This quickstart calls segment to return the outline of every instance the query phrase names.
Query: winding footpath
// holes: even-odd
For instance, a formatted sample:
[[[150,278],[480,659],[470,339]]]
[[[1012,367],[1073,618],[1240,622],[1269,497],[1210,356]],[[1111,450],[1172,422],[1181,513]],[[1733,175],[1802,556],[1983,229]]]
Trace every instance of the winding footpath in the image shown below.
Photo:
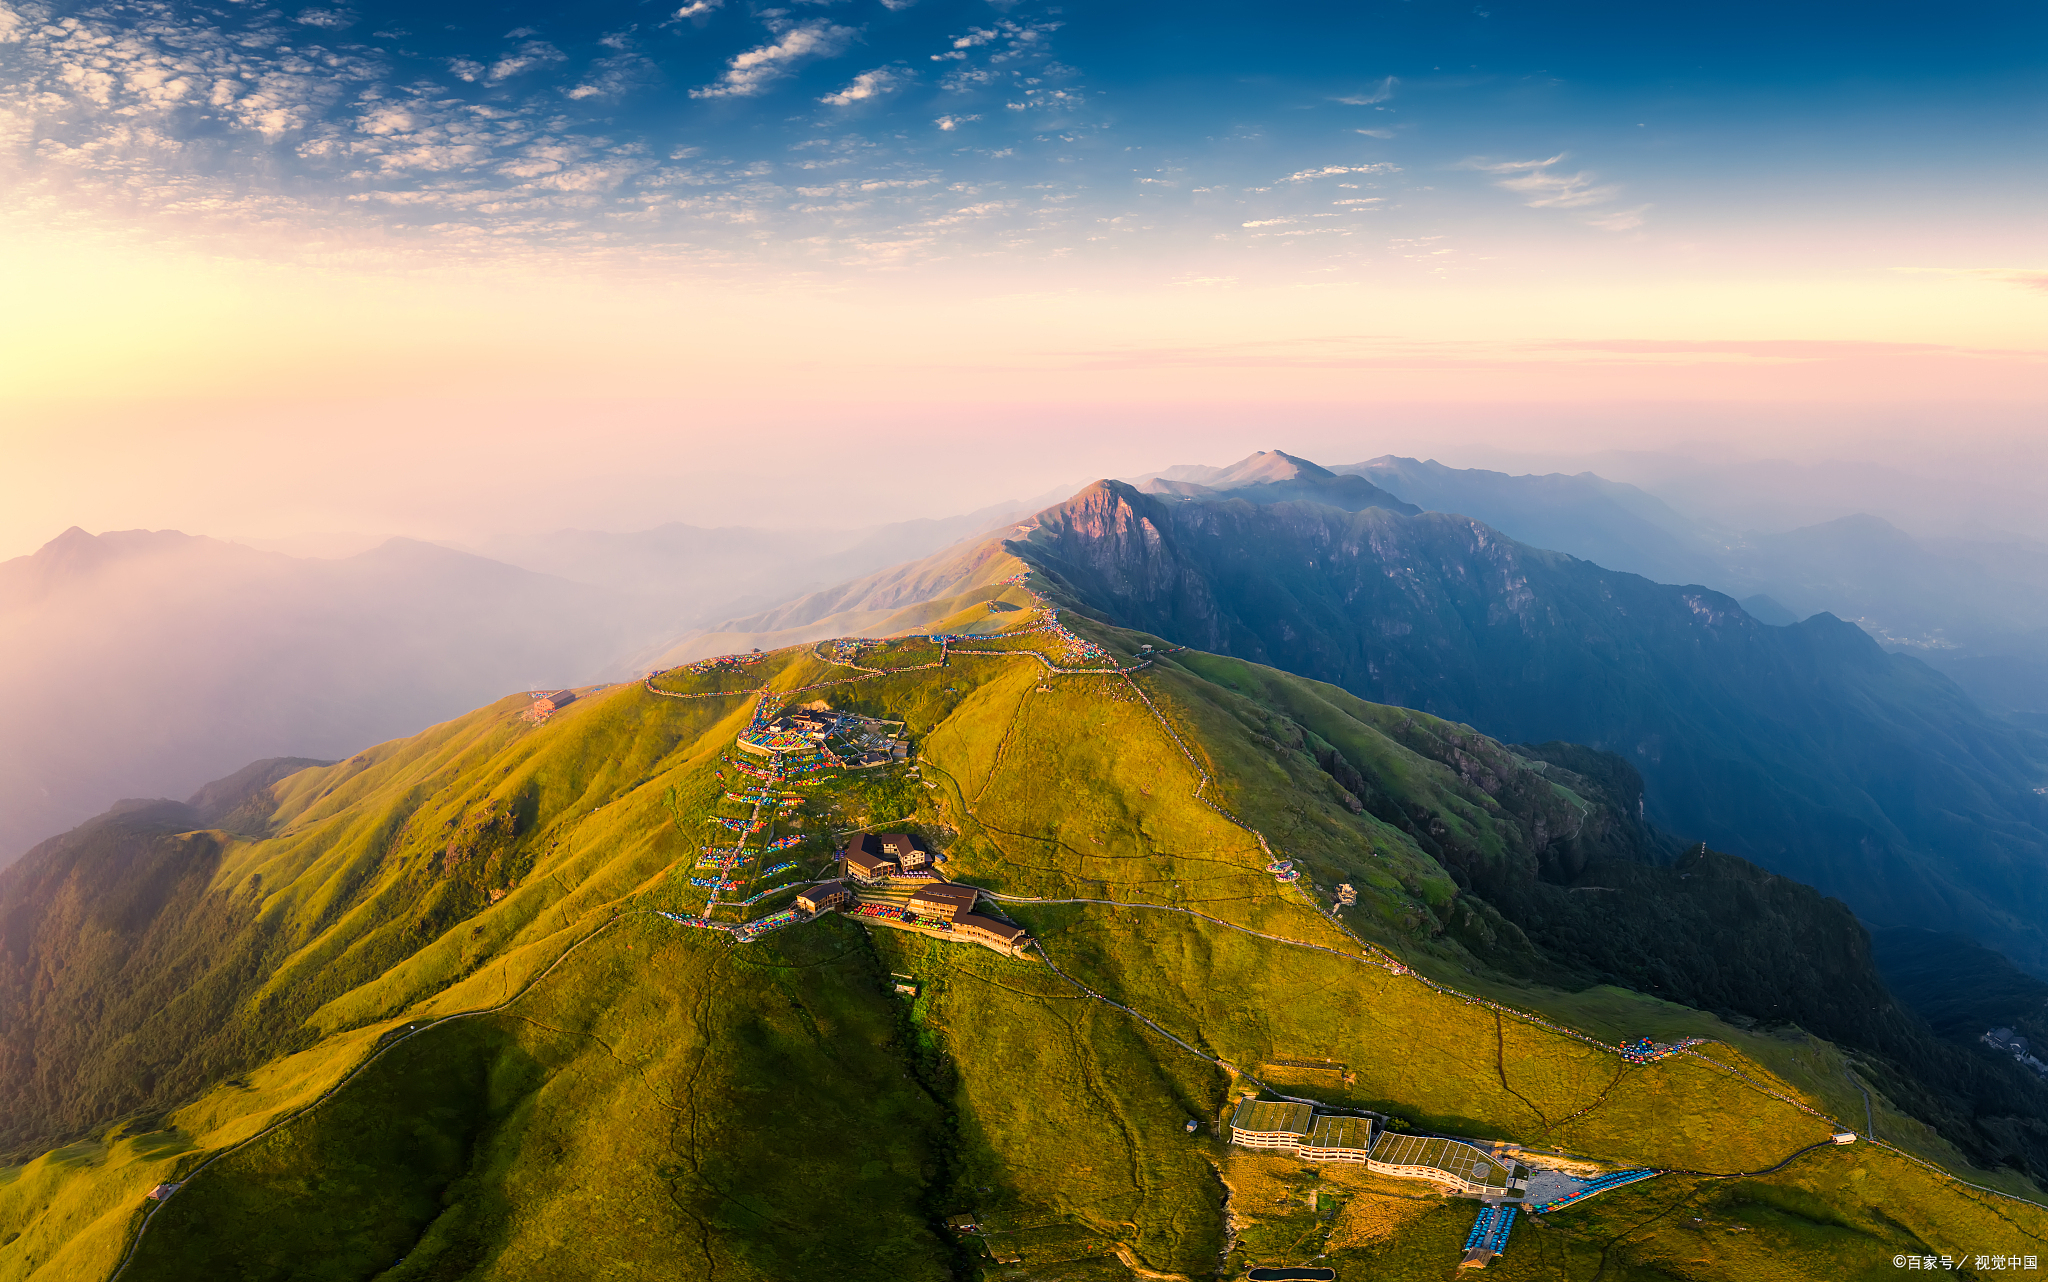
[[[981,892],[998,901],[1089,904],[1178,912],[1292,947],[1305,948],[1379,967],[1394,975],[1409,977],[1443,996],[1480,1007],[1620,1057],[1623,1049],[1536,1014],[1465,992],[1425,976],[1383,948],[1360,937],[1349,925],[1297,887],[1304,903],[1358,945],[1364,956],[1321,945],[1274,935],[1190,909],[1144,902],[1094,899],[1048,899]],[[1213,781],[1193,751],[1135,677],[1137,670],[1151,665],[1149,661],[1115,672],[1126,680],[1194,770],[1198,781],[1192,797],[1254,838],[1270,862],[1275,856],[1263,833],[1206,795]],[[1853,1132],[1853,1127],[1695,1048],[1677,1050],[1757,1092],[1821,1121],[1834,1132]],[[1940,1166],[1876,1138],[1873,1118],[1869,1118],[1862,1139],[1961,1187],[2046,1210],[2048,1205],[1965,1180]],[[1063,978],[1092,997],[1129,1014],[1205,1060],[1241,1073],[1221,1060],[1193,1048],[1143,1014],[1092,991],[1058,968],[1039,946],[1038,953]],[[1803,1154],[1833,1144],[1830,1139],[1801,1149],[1764,1171],[1735,1174],[1763,1174],[1777,1171]],[[1715,1178],[1734,1178],[1713,1173],[1685,1172]],[[1281,1096],[1296,1102],[1321,1103],[1297,1097]]]
[[[982,650],[957,648],[944,636],[938,661],[893,669],[876,669],[813,652],[820,659],[860,674],[778,691],[767,685],[742,690],[687,693],[659,689],[653,681],[665,672],[650,672],[641,683],[648,694],[667,699],[692,700],[748,696],[757,699],[753,720],[759,722],[774,699],[852,683],[946,666],[953,653],[981,657],[1032,657],[1052,675],[1114,676],[1127,682],[1198,776],[1193,798],[1253,838],[1270,861],[1277,858],[1263,834],[1208,795],[1214,782],[1202,762],[1135,677],[1160,656],[1186,647],[1167,647],[1129,665],[1100,668],[1063,668],[1035,649]],[[1308,949],[1380,968],[1397,977],[1409,977],[1444,996],[1478,1006],[1619,1056],[1622,1049],[1534,1014],[1461,991],[1424,976],[1384,948],[1366,940],[1297,886],[1301,901],[1358,945],[1361,954],[1264,932],[1189,908],[1136,901],[1006,895],[984,889],[979,892],[998,902],[1093,905],[1179,913],[1286,946]],[[366,1057],[311,1101],[276,1118],[240,1142],[207,1156],[146,1212],[109,1282],[117,1282],[131,1265],[155,1216],[193,1180],[218,1162],[240,1152],[327,1103],[394,1048],[423,1033],[455,1021],[503,1012],[527,995],[582,946],[631,916],[661,915],[650,909],[632,909],[613,915],[569,945],[515,993],[495,1005],[446,1015],[411,1025],[379,1042]],[[1090,998],[1127,1014],[1192,1054],[1290,1101],[1325,1107],[1322,1101],[1281,1094],[1249,1073],[1182,1040],[1149,1017],[1086,986],[1062,970],[1035,940],[1032,947],[1056,975]],[[1836,1131],[1851,1130],[1827,1115],[1696,1049],[1679,1051],[1764,1094],[1824,1122]],[[1916,1164],[1944,1180],[1972,1190],[2047,1210],[2041,1203],[1963,1180],[1941,1167],[1866,1134],[1865,1141]],[[1763,1171],[1732,1173],[1677,1171],[1709,1179],[1772,1173],[1832,1141],[1822,1141],[1799,1150]],[[1058,622],[1058,611],[1027,586],[1050,620],[1026,631],[1055,630],[1072,637]]]

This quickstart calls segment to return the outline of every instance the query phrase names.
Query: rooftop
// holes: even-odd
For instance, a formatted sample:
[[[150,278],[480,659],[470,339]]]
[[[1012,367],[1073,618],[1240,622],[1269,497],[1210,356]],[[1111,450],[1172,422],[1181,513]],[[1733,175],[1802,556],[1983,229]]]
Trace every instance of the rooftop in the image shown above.
[[[979,893],[977,887],[951,882],[941,882],[925,886],[917,891],[910,899],[911,906],[945,907],[956,912],[973,908]]]
[[[1022,928],[988,917],[971,913],[962,913],[954,919],[956,927],[985,932],[1008,940],[1013,943],[1025,937],[1029,933]]]
[[[1231,1125],[1236,1130],[1260,1133],[1286,1133],[1307,1136],[1311,1129],[1312,1110],[1311,1105],[1277,1101],[1263,1101],[1247,1098],[1239,1104],[1232,1118]]]
[[[1507,1190],[1510,1171],[1476,1147],[1455,1140],[1383,1132],[1371,1154],[1372,1161],[1383,1165],[1434,1168],[1470,1185]]]
[[[1372,1127],[1371,1119],[1324,1115],[1317,1115],[1314,1120],[1313,1132],[1303,1147],[1319,1149],[1354,1149],[1363,1152],[1371,1147]]]

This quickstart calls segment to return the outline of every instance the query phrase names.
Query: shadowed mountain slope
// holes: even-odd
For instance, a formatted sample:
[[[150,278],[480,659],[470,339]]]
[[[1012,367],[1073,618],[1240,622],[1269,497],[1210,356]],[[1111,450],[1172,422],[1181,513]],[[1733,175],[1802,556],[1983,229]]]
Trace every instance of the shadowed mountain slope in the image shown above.
[[[2048,775],[2048,741],[1989,719],[1948,681],[1911,659],[1886,654],[1860,630],[1824,614],[1790,628],[1765,628],[1720,593],[1669,586],[1519,544],[1477,522],[1440,513],[1348,512],[1316,505],[1173,501],[1105,481],[1046,514],[1010,548],[1103,616],[1182,643],[1245,657],[1332,682],[1372,700],[1420,708],[1513,741],[1569,740],[1618,752],[1643,771],[1651,816],[1839,896],[1873,921],[1962,928],[2037,970],[2048,965],[2048,838],[2040,785]]]
[[[1916,655],[1957,681],[1981,706],[2024,724],[2048,727],[2048,606],[2048,545],[2016,535],[1915,535],[1878,516],[1854,512],[1779,532],[1741,532],[1745,509],[1707,507],[1700,519],[1682,514],[1645,491],[1593,475],[1515,475],[1387,456],[1333,470],[1361,476],[1425,508],[1474,518],[1526,544],[1566,553],[1663,582],[1705,584],[1743,600],[1761,621],[1781,626],[1823,611],[1856,623],[1890,649]]]
[[[1468,516],[1529,545],[1561,551],[1605,566],[1669,583],[1699,583],[1723,586],[1714,545],[1700,525],[1639,488],[1588,474],[1513,475],[1481,469],[1452,468],[1438,462],[1387,455],[1361,463],[1335,467],[1336,474],[1359,476],[1423,509]]]

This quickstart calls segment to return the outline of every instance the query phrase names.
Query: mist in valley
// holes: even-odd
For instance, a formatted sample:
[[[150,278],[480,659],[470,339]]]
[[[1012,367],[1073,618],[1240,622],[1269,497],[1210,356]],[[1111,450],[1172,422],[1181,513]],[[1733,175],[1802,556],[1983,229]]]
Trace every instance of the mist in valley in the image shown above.
[[[657,666],[862,623],[833,615],[836,588],[1025,518],[1079,488],[1078,484],[968,512],[850,528],[803,526],[817,506],[792,502],[788,527],[703,527],[678,520],[643,530],[540,529],[480,534],[455,546],[370,535],[306,535],[237,542],[170,532],[64,533],[35,554],[0,564],[0,644],[18,681],[0,751],[0,863],[125,797],[178,797],[259,757],[339,758],[529,688],[625,680]],[[2048,545],[2018,527],[2030,509],[2012,496],[1977,505],[1968,491],[1867,462],[1702,464],[1677,453],[1606,458],[1652,483],[1635,485],[1588,472],[1513,473],[1390,455],[1337,465],[1422,508],[1470,515],[1516,539],[1663,582],[1702,584],[1740,599],[1763,623],[1782,624],[1825,611],[1859,624],[1887,648],[1918,657],[1956,681],[1982,707],[2026,725],[2048,726]],[[1183,464],[1162,474],[1214,475],[1223,465]]]

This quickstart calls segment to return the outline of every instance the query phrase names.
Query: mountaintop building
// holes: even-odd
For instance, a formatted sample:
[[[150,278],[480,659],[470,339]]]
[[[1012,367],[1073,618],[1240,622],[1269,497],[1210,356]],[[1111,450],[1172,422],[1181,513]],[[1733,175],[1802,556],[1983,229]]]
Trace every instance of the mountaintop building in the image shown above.
[[[940,882],[924,886],[911,896],[905,907],[922,915],[937,916],[949,921],[957,921],[964,914],[970,913],[978,898],[979,893],[977,887],[951,882]]]
[[[832,880],[808,887],[797,895],[795,902],[798,907],[813,915],[851,903],[854,898],[853,892],[844,881]]]
[[[849,838],[841,854],[847,875],[865,884],[895,879],[934,881],[941,877],[935,868],[936,856],[920,847],[914,838],[902,833],[857,834]]]
[[[1380,1174],[1426,1180],[1450,1192],[1492,1201],[1517,1201],[1525,1195],[1529,1171],[1474,1145],[1445,1137],[1408,1134],[1381,1129],[1369,1118],[1315,1113],[1310,1104],[1285,1101],[1263,1101],[1249,1097],[1240,1102],[1231,1119],[1231,1143],[1248,1148],[1288,1151],[1310,1162],[1357,1162]]]
[[[899,868],[908,871],[925,867],[932,861],[929,853],[919,848],[911,835],[900,833],[883,833],[877,839],[883,853],[896,862]]]
[[[1024,929],[979,914],[963,913],[953,919],[954,934],[1007,955],[1021,955],[1030,946],[1031,938]]]
[[[1248,1097],[1239,1103],[1231,1122],[1231,1143],[1250,1148],[1295,1150],[1312,1134],[1313,1110],[1309,1104],[1276,1101],[1263,1101]]]
[[[854,834],[848,841],[841,855],[847,875],[861,881],[870,882],[886,880],[901,870],[894,860],[883,854],[879,840],[871,834]]]

